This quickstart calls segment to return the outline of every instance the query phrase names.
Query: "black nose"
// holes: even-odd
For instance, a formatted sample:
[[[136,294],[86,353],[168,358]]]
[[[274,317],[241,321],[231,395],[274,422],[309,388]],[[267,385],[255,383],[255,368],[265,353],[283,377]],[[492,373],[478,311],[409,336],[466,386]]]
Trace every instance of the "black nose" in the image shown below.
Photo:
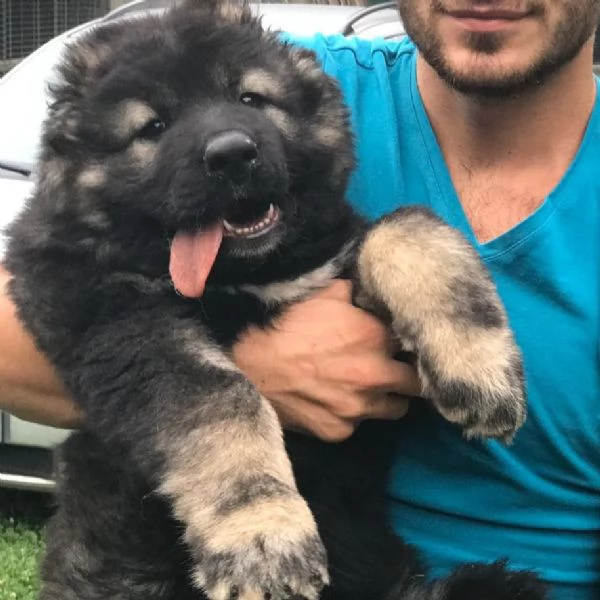
[[[204,158],[207,169],[212,172],[234,169],[246,166],[258,157],[258,153],[256,144],[250,137],[244,133],[239,131],[229,131],[218,134],[208,141],[205,149]]]

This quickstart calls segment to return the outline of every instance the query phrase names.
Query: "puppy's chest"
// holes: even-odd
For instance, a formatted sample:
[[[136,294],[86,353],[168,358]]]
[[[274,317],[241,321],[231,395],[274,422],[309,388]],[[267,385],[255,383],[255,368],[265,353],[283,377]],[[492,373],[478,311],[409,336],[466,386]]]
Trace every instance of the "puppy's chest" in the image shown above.
[[[282,305],[267,305],[254,295],[216,288],[207,290],[202,299],[198,304],[197,316],[203,323],[207,329],[212,339],[220,345],[227,347],[232,346],[239,336],[248,326],[253,325],[265,328],[282,310]]]
[[[231,346],[236,340],[240,333],[250,325],[266,327],[290,305],[303,300],[313,293],[328,286],[338,277],[344,274],[344,261],[337,257],[312,270],[289,279],[262,284],[249,284],[237,286],[208,287],[198,306],[198,315],[207,327],[214,341],[222,345]]]

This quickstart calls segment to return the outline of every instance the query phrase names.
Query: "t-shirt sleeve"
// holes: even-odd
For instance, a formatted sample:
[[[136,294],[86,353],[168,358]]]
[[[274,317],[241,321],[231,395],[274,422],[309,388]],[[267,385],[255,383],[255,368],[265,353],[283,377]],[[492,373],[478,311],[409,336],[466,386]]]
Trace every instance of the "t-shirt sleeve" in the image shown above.
[[[407,38],[397,41],[391,41],[378,38],[371,40],[355,37],[346,37],[340,34],[327,35],[317,34],[310,36],[297,36],[286,33],[281,33],[280,38],[284,43],[295,45],[313,51],[326,73],[334,77],[338,76],[340,67],[347,69],[352,64],[356,66],[368,69],[373,68],[374,56],[383,57],[385,63],[389,65],[393,64],[404,50],[413,43]]]

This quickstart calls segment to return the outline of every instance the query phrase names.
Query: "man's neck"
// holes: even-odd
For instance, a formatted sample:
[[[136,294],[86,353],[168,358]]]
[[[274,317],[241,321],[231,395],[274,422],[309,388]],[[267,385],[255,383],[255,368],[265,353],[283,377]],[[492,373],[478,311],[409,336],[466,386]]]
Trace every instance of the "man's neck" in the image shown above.
[[[576,58],[542,85],[517,97],[498,99],[484,99],[460,93],[449,87],[420,56],[417,63],[417,80],[425,107],[451,172],[458,168],[472,172],[501,169],[507,174],[513,171],[519,171],[530,165],[538,168],[542,165],[554,172],[566,170],[578,149],[595,101],[596,87],[592,74],[592,46],[589,42]]]

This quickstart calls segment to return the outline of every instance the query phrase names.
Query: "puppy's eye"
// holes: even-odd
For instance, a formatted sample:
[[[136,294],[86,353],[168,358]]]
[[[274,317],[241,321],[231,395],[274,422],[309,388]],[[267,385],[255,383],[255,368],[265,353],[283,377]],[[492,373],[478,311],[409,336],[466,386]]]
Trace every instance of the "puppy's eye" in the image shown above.
[[[166,130],[167,126],[164,120],[158,118],[150,120],[142,129],[137,132],[136,137],[143,139],[153,139],[157,138]]]
[[[264,106],[269,102],[267,98],[257,93],[251,92],[245,92],[240,95],[239,99],[240,103],[250,107],[256,108],[260,108]]]

